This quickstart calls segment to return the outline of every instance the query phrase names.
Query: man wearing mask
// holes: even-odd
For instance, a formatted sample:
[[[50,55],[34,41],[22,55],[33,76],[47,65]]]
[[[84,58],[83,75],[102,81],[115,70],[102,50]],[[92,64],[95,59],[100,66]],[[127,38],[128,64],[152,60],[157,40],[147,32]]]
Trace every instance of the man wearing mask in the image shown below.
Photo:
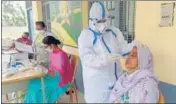
[[[45,23],[42,21],[37,21],[35,25],[36,25],[36,32],[34,40],[34,43],[42,43],[43,38],[47,36],[51,36],[55,37],[56,36],[52,33],[48,31],[47,31]]]
[[[32,41],[29,36],[29,33],[28,32],[24,32],[22,36],[15,41],[28,45],[32,45]],[[10,49],[14,49],[15,47],[15,43],[13,42],[10,47]],[[29,52],[28,57],[29,59],[33,58],[33,54],[30,54]],[[16,48],[16,50],[17,50],[17,49]],[[19,50],[19,52],[20,52],[20,51]]]
[[[18,42],[20,42],[24,44],[31,45],[32,45],[32,41],[29,36],[29,33],[28,32],[24,32],[22,36],[23,37],[18,38],[17,41]]]
[[[79,49],[79,53],[83,68],[83,72],[84,92],[84,96],[87,103],[107,103],[109,102],[109,98],[110,92],[112,89],[118,77],[122,72],[121,67],[120,69],[119,59],[117,58],[127,55],[132,49],[134,45],[134,42],[127,44],[121,32],[118,28],[108,26],[108,15],[106,11],[105,10],[104,4],[100,2],[95,2],[92,6],[90,10],[89,17],[89,28],[82,30],[78,40]]]
[[[34,48],[35,46],[34,50],[35,48],[34,52],[35,50],[35,58],[38,60],[46,60],[48,57],[48,52],[45,50],[44,49],[42,45],[42,40],[47,36],[52,36],[56,38],[56,36],[52,33],[46,30],[46,26],[44,22],[42,21],[38,21],[35,23],[36,27],[36,32],[35,37],[33,43]]]

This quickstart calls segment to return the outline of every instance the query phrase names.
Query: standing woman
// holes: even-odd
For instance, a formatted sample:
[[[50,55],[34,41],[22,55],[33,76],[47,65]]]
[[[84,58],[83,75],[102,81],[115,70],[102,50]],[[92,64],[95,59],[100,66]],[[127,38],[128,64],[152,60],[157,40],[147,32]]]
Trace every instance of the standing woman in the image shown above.
[[[51,36],[48,36],[43,39],[44,48],[51,54],[49,54],[48,73],[44,78],[45,86],[46,100],[48,103],[52,103],[56,102],[57,99],[66,92],[66,90],[70,87],[70,83],[72,79],[74,70],[72,68],[66,53],[57,46],[60,44],[60,41]],[[39,78],[38,78],[30,81],[27,93],[24,100],[24,103],[42,103],[43,99],[42,98],[41,83]],[[47,66],[46,63],[45,65]]]

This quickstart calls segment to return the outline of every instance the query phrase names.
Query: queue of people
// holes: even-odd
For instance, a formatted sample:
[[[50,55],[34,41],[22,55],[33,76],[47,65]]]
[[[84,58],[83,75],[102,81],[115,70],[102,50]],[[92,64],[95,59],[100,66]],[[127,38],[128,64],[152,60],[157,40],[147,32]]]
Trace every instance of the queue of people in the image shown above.
[[[128,44],[124,38],[121,31],[117,28],[109,26],[108,21],[108,13],[105,9],[103,2],[95,2],[92,6],[90,10],[89,17],[89,27],[82,30],[78,40],[78,44],[79,56],[81,60],[83,73],[84,93],[84,97],[87,103],[159,103],[160,92],[158,88],[158,82],[157,78],[153,74],[153,59],[152,54],[149,49],[135,40],[131,43]],[[29,34],[25,32],[23,36],[16,40],[22,43],[35,46],[43,44],[45,51],[47,51],[48,58],[46,62],[42,62],[41,65],[48,68],[48,73],[44,78],[45,85],[46,97],[47,102],[53,103],[63,94],[64,94],[71,85],[71,79],[72,81],[74,71],[70,63],[66,53],[59,47],[58,47],[61,43],[54,34],[46,30],[46,26],[43,21],[37,21],[36,24],[37,35],[35,37],[33,43],[29,38]],[[36,78],[29,81],[29,85],[24,99],[24,103],[42,103],[42,92],[40,88],[41,84],[40,79]],[[121,67],[120,58],[126,58],[125,65],[127,70],[125,72]]]

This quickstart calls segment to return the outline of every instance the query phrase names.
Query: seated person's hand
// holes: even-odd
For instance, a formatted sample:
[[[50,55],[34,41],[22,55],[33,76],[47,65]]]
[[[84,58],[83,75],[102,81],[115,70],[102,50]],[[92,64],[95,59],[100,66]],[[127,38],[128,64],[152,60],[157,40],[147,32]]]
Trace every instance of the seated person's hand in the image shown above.
[[[11,49],[15,48],[15,43],[12,43],[9,48]]]
[[[55,72],[53,71],[48,71],[48,74],[53,77],[55,76]]]
[[[10,45],[10,49],[14,49],[18,51],[20,53],[22,53],[22,51],[19,51],[19,50],[15,48],[15,43],[14,42]]]
[[[41,62],[40,65],[44,67],[46,67],[46,63],[45,62]]]

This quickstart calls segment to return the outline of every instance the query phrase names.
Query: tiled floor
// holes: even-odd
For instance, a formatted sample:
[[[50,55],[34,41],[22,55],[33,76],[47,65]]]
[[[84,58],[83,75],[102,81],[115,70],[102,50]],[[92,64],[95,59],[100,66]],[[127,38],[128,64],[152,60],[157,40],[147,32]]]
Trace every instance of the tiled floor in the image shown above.
[[[58,103],[70,103],[69,100],[69,95],[64,94],[58,101]],[[85,103],[84,97],[82,93],[78,92],[78,103]],[[2,96],[2,101],[5,101],[6,97],[5,99],[5,96]],[[75,98],[73,93],[73,96],[74,98],[73,99],[75,103]]]
[[[65,95],[61,97],[58,101],[60,103],[70,103],[69,100],[69,96]],[[84,97],[83,94],[78,92],[78,103],[85,103]],[[74,100],[75,102],[75,98],[73,98]]]

